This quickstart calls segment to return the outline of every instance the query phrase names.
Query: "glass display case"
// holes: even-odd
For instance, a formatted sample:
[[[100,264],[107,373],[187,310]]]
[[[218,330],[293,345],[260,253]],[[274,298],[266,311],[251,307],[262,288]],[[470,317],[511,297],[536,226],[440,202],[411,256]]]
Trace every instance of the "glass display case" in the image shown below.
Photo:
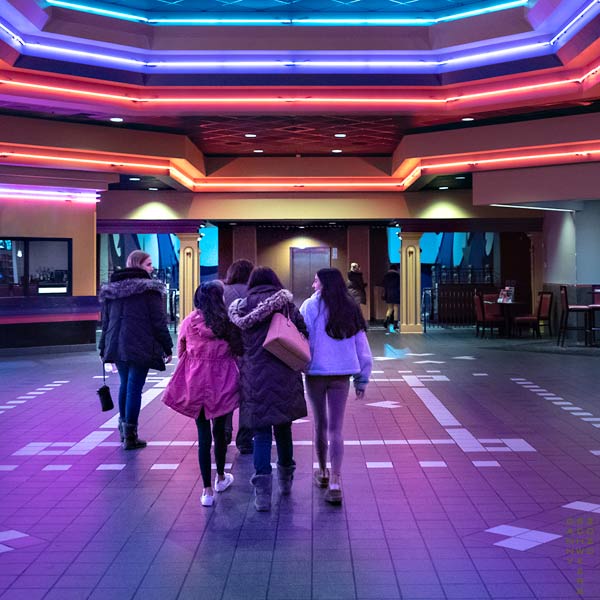
[[[39,296],[44,294],[53,295],[72,295],[72,239],[42,238],[1,238],[0,243],[0,298],[7,297]]]

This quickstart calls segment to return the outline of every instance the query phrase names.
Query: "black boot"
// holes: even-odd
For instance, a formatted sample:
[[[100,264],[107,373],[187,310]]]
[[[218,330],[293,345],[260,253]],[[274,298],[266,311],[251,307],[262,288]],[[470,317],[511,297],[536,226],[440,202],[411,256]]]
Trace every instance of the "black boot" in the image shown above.
[[[137,425],[127,423],[123,423],[124,438],[123,445],[123,450],[132,450],[144,448],[147,444],[146,441],[142,440],[138,438],[137,429]]]
[[[254,502],[255,508],[258,512],[270,511],[271,507],[272,481],[272,474],[254,474],[250,480],[255,489],[255,498]]]
[[[277,471],[280,490],[282,495],[289,495],[291,491],[293,480],[296,465],[284,466],[277,464]]]

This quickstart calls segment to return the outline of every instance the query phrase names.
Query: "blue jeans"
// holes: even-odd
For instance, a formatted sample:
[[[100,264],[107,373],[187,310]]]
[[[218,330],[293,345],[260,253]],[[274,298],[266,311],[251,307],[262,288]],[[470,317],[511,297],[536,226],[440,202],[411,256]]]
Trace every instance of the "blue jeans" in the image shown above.
[[[292,431],[292,422],[284,424],[259,428],[254,430],[254,451],[253,456],[255,472],[258,475],[271,474],[272,470],[271,463],[272,431],[273,430],[277,449],[278,459],[278,465],[287,467],[296,465],[293,456]]]
[[[119,399],[119,411],[122,421],[129,424],[137,425],[141,406],[141,401],[142,391],[149,368],[136,365],[132,363],[120,361],[116,363],[120,378]]]

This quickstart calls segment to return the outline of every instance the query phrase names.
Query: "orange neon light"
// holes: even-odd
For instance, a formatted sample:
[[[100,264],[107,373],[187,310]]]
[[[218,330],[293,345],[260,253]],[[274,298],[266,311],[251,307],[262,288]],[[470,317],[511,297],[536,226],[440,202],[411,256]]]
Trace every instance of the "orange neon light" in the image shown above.
[[[120,161],[116,161],[93,159],[53,155],[36,154],[8,151],[0,151],[0,159],[13,158],[21,158],[37,160],[42,160],[56,162],[63,162],[73,164],[95,165],[116,168],[121,168],[130,167],[136,169],[166,170],[169,166],[165,165],[155,165],[144,163],[140,163]]]
[[[58,94],[116,102],[139,106],[196,104],[197,105],[213,105],[217,104],[233,106],[253,105],[258,106],[272,105],[279,106],[288,104],[303,105],[358,105],[428,106],[449,106],[461,102],[501,96],[507,96],[583,84],[588,79],[600,71],[600,64],[596,64],[580,77],[564,78],[564,73],[556,75],[555,79],[543,82],[491,89],[457,95],[456,94],[436,97],[430,97],[440,91],[432,88],[426,95],[410,97],[340,97],[312,95],[308,96],[244,96],[240,97],[224,96],[213,97],[207,96],[191,96],[187,97],[157,96],[165,90],[155,89],[145,89],[144,93],[153,96],[143,96],[131,88],[127,93],[113,93],[98,91],[89,88],[34,83],[17,79],[18,74],[0,77],[0,84],[8,86]],[[492,83],[484,87],[492,87]]]
[[[595,155],[600,159],[600,149],[590,149],[592,150],[530,154],[498,158],[492,158],[488,159],[480,158],[467,159],[455,162],[439,163],[428,165],[422,165],[420,168],[424,171],[449,169],[475,167],[486,165],[513,163],[515,164],[530,160],[538,161],[551,159],[572,158],[578,158],[582,160],[594,160]]]

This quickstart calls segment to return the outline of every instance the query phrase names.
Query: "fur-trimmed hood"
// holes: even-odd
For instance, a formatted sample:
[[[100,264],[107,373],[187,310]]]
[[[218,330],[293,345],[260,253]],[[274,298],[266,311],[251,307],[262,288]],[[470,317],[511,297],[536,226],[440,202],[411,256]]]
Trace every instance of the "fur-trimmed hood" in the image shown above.
[[[100,291],[99,298],[101,302],[123,298],[145,293],[145,292],[152,291],[158,292],[162,295],[166,295],[166,290],[164,284],[158,280],[141,278],[128,278],[117,281],[113,281],[103,285]]]
[[[252,309],[246,315],[247,306],[251,296],[241,299],[235,300],[231,305],[229,309],[229,316],[232,322],[243,331],[251,328],[257,324],[268,319],[274,313],[280,311],[287,306],[293,301],[293,296],[289,290],[281,289],[261,301]]]

